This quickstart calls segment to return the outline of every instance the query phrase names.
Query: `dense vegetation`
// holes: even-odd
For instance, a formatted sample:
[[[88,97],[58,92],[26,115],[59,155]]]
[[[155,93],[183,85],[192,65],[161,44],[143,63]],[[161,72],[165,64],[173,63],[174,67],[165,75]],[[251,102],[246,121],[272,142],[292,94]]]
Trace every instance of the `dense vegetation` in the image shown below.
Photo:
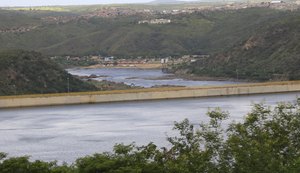
[[[269,25],[274,21],[280,21],[281,16],[292,13],[287,11],[285,12],[264,8],[252,8],[252,9],[217,11],[206,11],[189,14],[167,15],[156,15],[148,16],[140,15],[110,18],[92,18],[88,19],[80,18],[64,23],[48,23],[41,18],[51,16],[75,17],[79,15],[65,12],[46,12],[10,11],[0,10],[1,29],[19,27],[20,25],[27,26],[39,26],[29,32],[19,33],[0,33],[0,49],[15,48],[40,51],[40,52],[51,55],[77,55],[96,54],[122,56],[164,56],[189,54],[210,53],[217,52],[233,46],[247,39],[259,30],[264,31],[265,26]],[[173,23],[167,24],[156,25],[144,24],[138,24],[138,20],[151,19],[156,18],[162,18],[171,19]]]
[[[118,82],[109,81],[105,80],[99,81],[90,79],[89,78],[86,82],[95,86],[100,91],[118,90],[135,89],[140,89],[144,87],[141,87],[132,85],[128,85],[122,82],[116,83]]]
[[[217,109],[209,112],[210,122],[197,125],[193,125],[187,120],[175,124],[174,129],[179,132],[179,136],[167,138],[171,145],[169,148],[159,148],[153,143],[140,147],[133,145],[125,145],[121,144],[115,145],[113,153],[106,153],[96,154],[77,159],[72,165],[59,165],[55,162],[29,161],[28,157],[19,157],[7,158],[7,154],[0,153],[0,173],[97,173],[101,172],[106,173],[123,173],[127,172],[134,173],[195,173],[199,172],[220,173],[252,173],[256,172],[271,173],[298,173],[300,170],[300,104],[280,104],[272,110],[264,105],[254,105],[252,110],[245,118],[243,122],[235,122],[226,127],[221,123],[228,117],[228,113],[222,111]]]
[[[122,56],[145,56],[150,55],[157,56],[161,55],[165,56],[182,54],[187,53],[191,50],[190,46],[194,45],[193,40],[203,35],[210,27],[211,22],[203,18],[198,19],[197,15],[191,16],[191,20],[195,20],[195,23],[185,21],[186,16],[170,16],[174,20],[174,24],[162,25],[139,25],[137,21],[145,19],[141,16],[118,17],[113,19],[101,18],[81,19],[68,22],[69,23],[49,24],[44,22],[40,19],[38,14],[31,14],[28,12],[15,12],[0,11],[0,20],[4,18],[2,28],[6,28],[5,23],[11,23],[6,19],[10,16],[19,17],[21,14],[23,21],[27,21],[26,26],[39,26],[29,32],[19,33],[0,33],[0,49],[4,50],[14,48],[30,50],[35,50],[50,55],[77,55],[96,54]],[[160,18],[163,16],[152,16],[149,18]],[[33,19],[40,20],[38,25]],[[183,33],[190,33],[189,35],[181,34]],[[169,18],[168,15],[163,17]]]
[[[300,71],[299,67],[300,63],[300,29],[300,11],[271,13],[270,15],[263,16],[259,13],[248,16],[244,12],[240,14],[240,18],[250,23],[246,26],[238,22],[243,20],[237,20],[237,23],[227,21],[219,26],[226,28],[226,25],[230,24],[233,30],[237,31],[234,27],[239,28],[236,34],[232,34],[228,33],[228,37],[216,34],[216,37],[221,37],[228,40],[220,44],[216,38],[217,42],[213,41],[213,45],[221,45],[229,41],[235,44],[229,44],[222,49],[212,54],[211,58],[203,58],[192,64],[184,64],[173,69],[174,71],[195,74],[202,76],[225,77],[241,79],[268,80],[291,80],[300,79]],[[236,17],[232,19],[236,21]]]
[[[91,84],[88,84],[76,78],[69,74],[58,65],[47,58],[42,56],[40,53],[26,51],[16,50],[11,51],[6,51],[0,52],[0,95],[32,94],[43,93],[49,93],[68,92],[68,89],[70,92],[79,91],[87,91],[96,90],[95,86]]]

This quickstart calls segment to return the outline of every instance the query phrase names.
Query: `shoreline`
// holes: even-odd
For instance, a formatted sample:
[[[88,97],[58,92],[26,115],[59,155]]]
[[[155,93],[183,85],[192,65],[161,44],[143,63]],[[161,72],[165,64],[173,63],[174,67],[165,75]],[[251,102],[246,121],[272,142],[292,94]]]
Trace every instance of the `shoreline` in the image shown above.
[[[192,74],[180,74],[172,73],[170,74],[174,74],[175,77],[184,79],[188,80],[197,81],[229,81],[245,83],[251,83],[249,82],[253,83],[264,82],[269,82],[267,81],[261,81],[245,79],[238,79],[227,77],[220,77],[204,76],[196,76]]]
[[[153,80],[172,79],[180,78],[180,79],[196,81],[229,81],[236,82],[247,83],[270,82],[268,81],[261,81],[246,79],[239,79],[227,77],[221,77],[203,76],[199,76],[191,74],[170,73],[164,73],[168,76],[163,77],[151,78],[148,79]],[[96,64],[98,65],[86,66],[78,66],[73,68],[93,69],[95,69],[99,68],[103,69],[107,68],[108,69],[139,69],[143,70],[156,69],[158,70],[162,68],[161,65],[162,64],[138,64],[138,66],[104,66],[100,64]]]
[[[102,64],[98,64],[89,66],[79,66],[79,68],[93,69],[100,68],[108,68],[125,69],[161,69],[162,67],[162,65],[157,63],[154,63],[150,64],[132,64],[128,65],[124,66],[126,65],[120,66],[122,65],[110,66],[106,66]]]

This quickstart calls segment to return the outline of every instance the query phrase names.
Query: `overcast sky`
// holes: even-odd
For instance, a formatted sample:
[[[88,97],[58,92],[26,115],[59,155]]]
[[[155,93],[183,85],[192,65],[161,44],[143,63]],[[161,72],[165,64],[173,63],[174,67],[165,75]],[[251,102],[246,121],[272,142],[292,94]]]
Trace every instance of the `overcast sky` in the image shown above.
[[[0,6],[37,6],[56,5],[71,5],[98,4],[105,4],[124,3],[142,3],[149,2],[152,0],[0,0]]]

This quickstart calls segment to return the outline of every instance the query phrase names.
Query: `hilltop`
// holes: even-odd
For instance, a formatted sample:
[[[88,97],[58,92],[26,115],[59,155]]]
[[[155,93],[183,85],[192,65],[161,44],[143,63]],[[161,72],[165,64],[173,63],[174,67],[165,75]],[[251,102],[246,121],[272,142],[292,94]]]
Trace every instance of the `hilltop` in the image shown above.
[[[59,65],[53,62],[39,53],[34,52],[17,50],[7,51],[0,52],[0,95],[9,95],[32,94],[53,93],[66,92],[85,91],[89,91],[96,90],[96,87],[90,84],[88,84],[74,77],[66,72],[66,71],[59,67]]]

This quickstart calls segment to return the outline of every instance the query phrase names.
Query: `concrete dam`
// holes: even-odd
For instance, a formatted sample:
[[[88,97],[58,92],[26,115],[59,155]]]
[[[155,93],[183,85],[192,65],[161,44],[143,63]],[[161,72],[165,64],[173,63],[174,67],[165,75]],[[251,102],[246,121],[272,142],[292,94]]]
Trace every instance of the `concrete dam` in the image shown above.
[[[214,86],[196,87],[185,87],[163,88],[138,89],[132,90],[103,91],[93,92],[64,93],[54,94],[21,95],[19,96],[0,96],[0,108],[32,107],[37,106],[47,106],[60,105],[81,104],[102,103],[115,102],[132,101],[153,100],[171,99],[188,98],[212,97],[223,96],[244,95],[261,94],[276,93],[295,92],[300,91],[300,81],[288,81],[284,82],[277,82],[237,84],[233,85]]]

